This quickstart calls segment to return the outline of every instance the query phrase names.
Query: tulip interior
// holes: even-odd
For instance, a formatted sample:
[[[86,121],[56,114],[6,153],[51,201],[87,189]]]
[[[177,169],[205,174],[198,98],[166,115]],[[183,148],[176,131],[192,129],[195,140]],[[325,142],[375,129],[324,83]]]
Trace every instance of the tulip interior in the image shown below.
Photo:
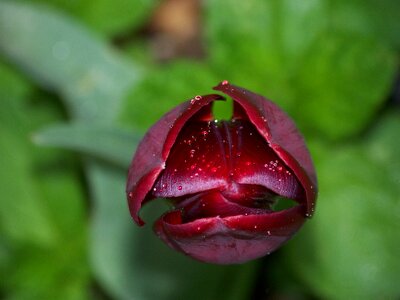
[[[142,204],[155,198],[169,198],[175,207],[167,212],[155,223],[154,230],[161,239],[172,248],[201,261],[220,264],[242,263],[270,253],[278,248],[292,236],[313,213],[317,191],[315,170],[303,139],[292,120],[275,104],[261,96],[223,81],[215,89],[233,98],[233,113],[229,120],[215,120],[212,107],[214,102],[225,98],[216,94],[197,96],[173,109],[161,118],[147,133],[139,145],[130,167],[126,190],[132,218],[140,225],[145,224],[138,215]]]
[[[195,219],[218,216],[222,217],[246,214],[261,214],[274,211],[277,199],[286,199],[286,203],[292,200],[300,202],[304,199],[304,190],[291,169],[280,159],[247,118],[242,109],[236,104],[231,120],[215,120],[211,108],[212,103],[200,111],[186,123],[171,150],[164,170],[160,175],[154,185],[151,192],[154,197],[170,198],[177,208],[181,209],[183,222],[189,222]]]

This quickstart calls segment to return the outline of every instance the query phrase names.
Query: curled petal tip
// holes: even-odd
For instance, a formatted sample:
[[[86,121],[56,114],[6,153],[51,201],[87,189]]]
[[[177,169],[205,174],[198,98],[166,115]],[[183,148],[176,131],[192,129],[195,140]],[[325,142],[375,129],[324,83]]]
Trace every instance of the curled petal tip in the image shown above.
[[[217,122],[214,118],[211,105],[214,100],[225,100],[223,96],[215,94],[196,96],[176,107],[161,118],[147,133],[138,147],[130,168],[127,185],[127,196],[132,218],[141,227],[144,223],[138,215],[143,203],[159,197],[171,200],[174,209],[166,213],[156,222],[154,229],[158,236],[169,246],[198,260],[220,264],[241,263],[270,253],[278,248],[290,238],[314,212],[317,190],[316,172],[303,138],[292,120],[277,105],[260,95],[233,85],[225,80],[213,88],[234,99],[234,107],[232,119]],[[274,205],[282,198],[288,199],[297,205],[277,211]]]

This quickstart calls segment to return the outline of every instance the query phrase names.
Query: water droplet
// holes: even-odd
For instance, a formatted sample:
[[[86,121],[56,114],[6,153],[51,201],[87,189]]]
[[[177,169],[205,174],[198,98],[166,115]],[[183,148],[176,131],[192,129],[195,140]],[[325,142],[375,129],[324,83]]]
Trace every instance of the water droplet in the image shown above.
[[[168,186],[166,184],[162,184],[162,187],[165,188]]]
[[[202,98],[202,96],[198,95],[196,95],[194,99],[197,100],[201,100]]]
[[[175,172],[179,171],[175,168],[174,171]]]
[[[217,172],[217,168],[216,167],[212,167],[211,170],[213,173]]]
[[[254,229],[257,229],[257,225],[254,225]]]
[[[199,174],[197,173],[193,174],[196,176],[199,176]]]
[[[201,172],[202,170],[202,168],[198,168],[198,171]]]
[[[271,235],[271,232],[269,231],[267,231],[267,235]]]
[[[195,99],[191,99],[190,102],[192,105],[194,104],[196,100]]]
[[[156,186],[155,188],[154,186],[153,191],[156,192],[157,190]]]
[[[182,190],[182,186],[178,186],[178,190]]]
[[[221,84],[223,85],[227,85],[230,83],[226,80],[223,80]]]
[[[131,191],[128,195],[129,198],[132,198],[133,197],[133,193]]]
[[[197,227],[197,231],[200,231],[201,229],[201,227]]]
[[[279,170],[277,171],[282,171],[283,169],[282,165],[281,167],[280,165],[277,169]]]

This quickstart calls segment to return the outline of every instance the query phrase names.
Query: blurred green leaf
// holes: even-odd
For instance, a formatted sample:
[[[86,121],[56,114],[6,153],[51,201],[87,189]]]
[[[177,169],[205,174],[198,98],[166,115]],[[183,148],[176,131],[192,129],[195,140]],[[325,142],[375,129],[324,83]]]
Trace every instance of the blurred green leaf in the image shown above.
[[[208,67],[203,64],[196,62],[182,60],[158,66],[149,67],[143,79],[131,92],[125,101],[121,116],[123,122],[134,126],[146,130],[163,115],[177,105],[197,95],[201,95],[213,93],[212,87],[218,84],[221,80],[216,77]]]
[[[301,105],[301,109],[292,108],[294,115],[297,119],[308,132],[316,132],[332,138],[338,138],[356,134],[369,123],[370,123],[376,112],[385,101],[393,80],[396,68],[396,61],[388,49],[375,41],[358,36],[335,32],[317,39],[303,59],[302,70],[297,83],[297,90],[299,97],[297,104]]]
[[[37,92],[15,72],[4,65],[0,64],[0,188],[2,192],[0,216],[0,280],[1,294],[7,299],[83,299],[86,293],[89,276],[86,254],[86,230],[84,230],[84,204],[82,192],[73,160],[65,153],[52,150],[36,149],[29,140],[30,131],[48,122],[60,118],[60,113],[53,99],[45,99],[46,95]]]
[[[394,299],[399,297],[398,278],[400,278],[400,262],[398,258],[400,242],[394,233],[400,232],[400,158],[398,154],[400,143],[398,136],[400,129],[400,112],[388,116],[370,136],[365,143],[349,145],[339,149],[326,149],[324,156],[317,164],[320,184],[320,193],[315,218],[308,223],[296,239],[286,249],[299,276],[319,297],[330,299]]]
[[[26,146],[14,132],[7,131],[3,124],[0,128],[0,163],[2,171],[0,173],[0,190],[2,191],[0,217],[0,225],[2,233],[12,240],[28,242],[36,244],[50,244],[54,242],[54,232],[48,218],[46,209],[36,189],[34,180],[31,176],[32,168],[30,153]]]
[[[158,0],[116,0],[112,1],[104,0],[91,1],[77,0],[73,1],[65,0],[29,0],[32,2],[41,2],[64,10],[78,18],[88,25],[90,27],[106,35],[111,35],[126,31],[132,31],[142,25],[142,24],[150,14],[152,10],[160,1]]]
[[[383,43],[373,35],[362,34],[352,30],[346,31],[344,25],[340,27],[335,17],[340,11],[331,8],[329,1],[319,0],[303,2],[287,0],[280,1],[260,1],[252,0],[238,3],[232,1],[206,1],[206,36],[210,50],[210,63],[221,77],[260,93],[273,99],[289,112],[307,134],[314,134],[325,139],[337,139],[347,137],[359,132],[368,124],[377,109],[383,102],[388,94],[397,65],[396,54],[389,45]]]
[[[88,299],[89,271],[86,256],[86,241],[82,239],[83,233],[61,243],[54,247],[47,248],[42,246],[40,247],[25,246],[15,250],[13,267],[7,270],[7,276],[2,277],[2,285],[5,285],[4,291],[7,299]]]
[[[58,125],[53,125],[36,133],[33,138],[34,142],[40,145],[53,146],[74,150],[101,158],[114,163],[124,168],[128,167],[131,161],[135,147],[141,136],[117,128],[94,125],[72,124],[62,124]]]
[[[189,258],[175,252],[162,243],[151,230],[151,225],[147,224],[144,228],[140,228],[135,225],[129,215],[127,204],[124,200],[125,173],[101,164],[92,164],[90,170],[90,178],[92,178],[92,193],[96,200],[93,217],[93,227],[91,247],[92,261],[95,271],[102,285],[110,291],[113,297],[120,299],[232,299],[248,299],[253,277],[255,264],[251,263],[239,266],[217,266],[196,262]],[[162,207],[149,203],[144,213],[146,221],[162,215]]]
[[[81,25],[72,19],[47,7],[11,1],[0,1],[0,50],[36,81],[46,88],[53,89],[61,94],[73,116],[79,120],[89,122],[95,118],[105,123],[116,117],[119,112],[121,101],[129,87],[134,83],[138,76],[137,69],[130,63],[120,57],[102,41]]]
[[[397,21],[400,19],[400,1],[385,0],[377,2],[373,0],[354,0],[350,1],[344,0],[342,1],[331,1],[331,9],[337,12],[332,18],[332,21],[335,27],[350,32],[355,32],[368,37],[374,37],[383,43],[388,44],[394,47],[398,50],[400,49],[400,38],[399,34],[400,28],[400,22]]]

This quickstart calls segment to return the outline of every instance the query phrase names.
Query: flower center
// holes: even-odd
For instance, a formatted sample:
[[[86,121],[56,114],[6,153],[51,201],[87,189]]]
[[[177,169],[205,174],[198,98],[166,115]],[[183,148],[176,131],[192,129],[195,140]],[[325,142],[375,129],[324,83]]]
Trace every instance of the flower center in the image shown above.
[[[210,122],[202,121],[192,121],[185,126],[176,141],[166,162],[165,168],[153,186],[152,195],[156,197],[171,198],[179,198],[190,195],[218,189],[227,200],[249,207],[269,207],[276,195],[299,201],[304,200],[304,192],[297,179],[292,172],[275,153],[264,139],[250,122],[245,120],[235,120],[233,121],[214,121]]]

